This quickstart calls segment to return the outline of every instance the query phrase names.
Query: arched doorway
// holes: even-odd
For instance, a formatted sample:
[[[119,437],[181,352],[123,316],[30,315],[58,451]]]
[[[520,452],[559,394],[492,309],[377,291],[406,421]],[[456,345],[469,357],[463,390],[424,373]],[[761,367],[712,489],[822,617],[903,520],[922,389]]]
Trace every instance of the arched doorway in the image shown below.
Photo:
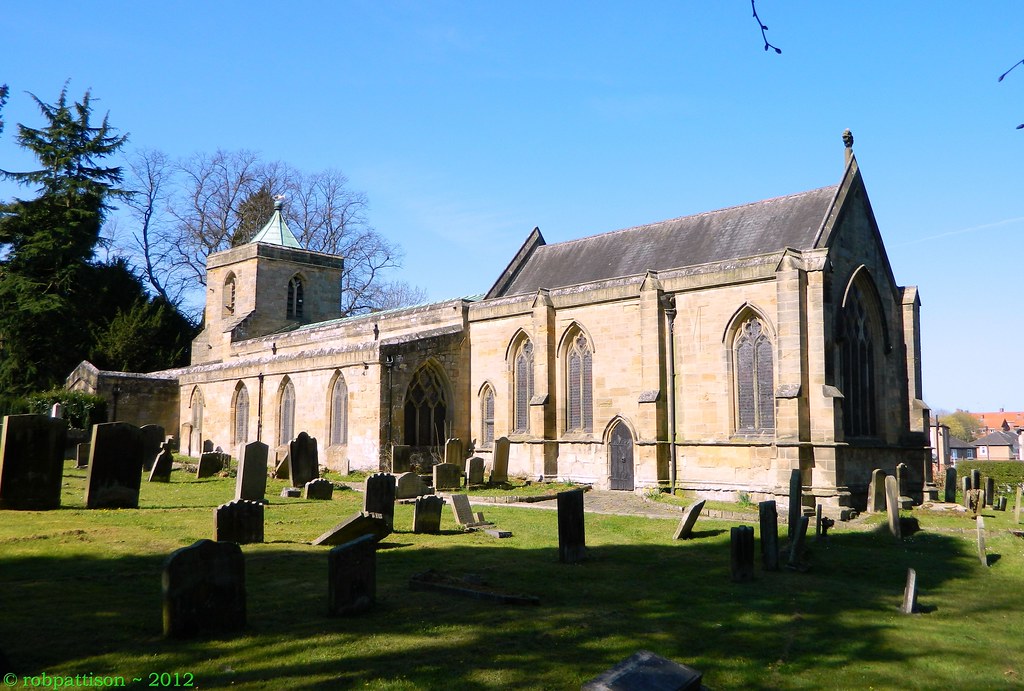
[[[608,442],[610,471],[610,490],[635,490],[634,473],[634,444],[632,434],[628,426],[620,419],[614,425],[610,433]]]

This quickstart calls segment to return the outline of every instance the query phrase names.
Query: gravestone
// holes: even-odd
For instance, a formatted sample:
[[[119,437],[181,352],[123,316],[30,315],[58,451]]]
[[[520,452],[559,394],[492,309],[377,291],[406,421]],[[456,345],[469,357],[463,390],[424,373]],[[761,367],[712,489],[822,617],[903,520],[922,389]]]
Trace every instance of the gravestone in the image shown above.
[[[1006,509],[1007,497],[1003,496],[999,496],[994,503],[994,508],[999,511],[1005,511]]]
[[[317,478],[308,482],[304,485],[302,495],[304,499],[321,500],[332,500],[334,487],[332,482],[324,478]]]
[[[914,503],[909,495],[909,466],[903,462],[896,465],[896,474],[899,504],[901,509],[910,509]]]
[[[269,446],[256,440],[243,446],[237,469],[235,498],[245,500],[264,501],[266,492],[269,450]]]
[[[730,555],[731,575],[733,582],[744,582],[754,579],[754,531],[753,526],[744,526],[731,527],[730,534]]]
[[[957,482],[957,472],[955,467],[950,466],[946,468],[945,472],[944,495],[944,501],[947,503],[955,503],[956,488]]]
[[[51,407],[49,417],[57,419],[63,419],[63,408],[60,402],[55,402]]]
[[[821,539],[822,531],[822,505],[817,503],[815,511],[815,518],[816,522],[815,529],[815,540],[817,541]]]
[[[143,439],[143,467],[144,471],[149,472],[152,468],[156,458],[161,452],[161,448],[166,440],[165,430],[162,426],[153,424],[147,424],[139,428]]]
[[[442,511],[445,501],[440,497],[435,495],[420,496],[415,501],[413,513],[413,533],[439,534]]]
[[[775,571],[779,570],[777,505],[775,501],[764,501],[759,503],[759,516],[762,562],[765,571]]]
[[[899,511],[900,509],[896,477],[888,476],[885,479],[886,499],[888,518],[888,523],[891,533],[898,539],[902,539]]]
[[[88,443],[79,443],[76,447],[76,468],[80,469],[88,467],[88,461],[91,445]]]
[[[411,447],[407,445],[392,445],[391,462],[391,472],[397,475],[411,470]]]
[[[580,691],[701,691],[706,688],[702,685],[703,674],[697,670],[659,656],[649,651],[641,650],[598,676],[582,685]]]
[[[282,458],[276,461],[273,474],[274,478],[287,480],[290,479],[289,472],[289,455],[286,450]]]
[[[912,568],[908,568],[907,577],[901,612],[904,614],[914,614],[917,610],[917,600],[916,571]]]
[[[456,465],[460,468],[460,472],[465,472],[465,460],[462,442],[459,438],[451,438],[446,441],[445,448],[445,463]]]
[[[163,632],[165,637],[183,638],[209,631],[223,632],[244,628],[246,621],[246,601],[244,556],[238,544],[230,542],[216,542],[205,539],[171,553],[164,564],[162,578],[163,614]]]
[[[467,485],[482,485],[484,482],[484,460],[479,457],[472,457],[468,463],[468,476]]]
[[[295,487],[286,487],[281,490],[280,497],[285,498],[300,498],[302,494],[302,489]]]
[[[414,472],[407,472],[397,476],[396,481],[396,499],[406,499],[418,497],[428,493],[428,488],[418,474]]]
[[[367,478],[365,485],[364,512],[382,515],[390,528],[394,526],[394,504],[396,496],[396,483],[394,475],[386,473],[376,473]]]
[[[208,439],[203,441],[202,446],[202,453],[208,453],[215,451],[214,443]]]
[[[464,527],[469,527],[477,524],[478,522],[473,514],[469,500],[468,495],[464,494],[452,494],[450,497],[453,511],[453,515],[457,524]]]
[[[787,533],[789,539],[792,540],[798,519],[802,514],[802,488],[801,471],[798,469],[792,469],[791,474],[789,488],[789,503]]]
[[[556,495],[559,550],[559,561],[563,563],[577,563],[583,560],[586,554],[585,537],[584,491],[580,489],[560,492]]]
[[[3,426],[0,432],[0,509],[40,510],[56,509],[60,507],[64,456],[67,433],[67,423],[63,419],[44,415],[11,415],[3,418]]]
[[[333,527],[312,541],[313,546],[326,545],[341,545],[367,535],[372,536],[376,543],[388,536],[392,531],[391,527],[380,514],[372,514],[364,512],[360,512]]]
[[[148,480],[151,482],[169,482],[173,466],[173,455],[168,447],[166,443],[163,443],[160,451],[155,458],[151,468]]]
[[[94,424],[92,432],[90,458],[87,473],[85,499],[87,508],[138,508],[138,503],[143,461],[143,441],[138,427],[125,422]]]
[[[982,485],[981,476],[981,472],[979,468],[974,468],[971,472],[971,489],[983,489]]]
[[[968,494],[972,488],[972,478],[969,476],[965,476],[961,478],[962,486],[963,505],[968,508]]]
[[[806,541],[806,536],[809,524],[809,517],[801,515],[798,519],[796,528],[790,543],[790,550],[788,566],[794,568],[798,567],[802,559],[803,554]]]
[[[1021,501],[1022,497],[1022,486],[1018,485],[1016,489],[1015,512],[1014,524],[1020,524]]]
[[[490,483],[508,483],[508,467],[510,446],[510,442],[508,438],[503,436],[498,438],[494,443],[493,460],[490,478]]]
[[[302,487],[308,482],[319,477],[319,471],[317,447],[316,439],[311,437],[305,432],[300,432],[298,436],[290,442],[288,455],[289,479],[294,486]]]
[[[886,510],[885,491],[885,472],[880,469],[874,469],[871,474],[871,478],[869,486],[867,511],[872,513],[877,512],[883,512]]]
[[[214,511],[214,539],[218,542],[232,542],[240,544],[259,543],[264,542],[264,505],[258,501],[240,500],[235,500],[218,506]]]
[[[460,467],[452,464],[444,463],[433,466],[433,482],[435,491],[440,491],[457,490],[461,488],[462,478],[462,471]]]
[[[683,511],[683,515],[672,538],[676,540],[683,539],[689,539],[693,528],[705,504],[705,500],[700,500],[688,506]]]
[[[971,517],[977,517],[981,512],[983,508],[983,491],[978,489],[972,489],[967,492],[967,498],[966,503],[968,511]]]
[[[985,526],[983,516],[979,515],[976,517],[977,529],[977,542],[978,554],[982,565],[988,567],[985,539]]]
[[[201,454],[196,473],[196,478],[201,479],[215,476],[225,468],[225,463],[230,457],[225,454],[213,451]]]
[[[995,479],[991,477],[984,477],[985,506],[993,506],[995,494]]]
[[[376,584],[376,542],[372,535],[366,535],[333,548],[328,552],[328,616],[342,616],[359,613],[370,609],[375,602]]]

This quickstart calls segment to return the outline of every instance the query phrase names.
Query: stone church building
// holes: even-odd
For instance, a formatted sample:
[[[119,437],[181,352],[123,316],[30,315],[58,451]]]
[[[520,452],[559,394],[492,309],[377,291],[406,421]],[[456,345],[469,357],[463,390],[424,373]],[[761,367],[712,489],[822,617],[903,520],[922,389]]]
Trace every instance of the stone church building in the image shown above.
[[[85,362],[69,377],[69,385],[108,393],[117,385],[124,420],[146,399],[148,422],[160,422],[177,433],[182,451],[197,454],[206,440],[229,451],[256,439],[280,449],[301,430],[318,439],[321,462],[337,470],[386,468],[394,444],[427,454],[453,436],[472,444],[474,454],[489,460],[496,437],[510,439],[509,473],[593,484],[600,488],[634,490],[674,484],[703,496],[777,498],[788,495],[791,469],[801,469],[806,500],[824,504],[833,515],[846,507],[864,507],[871,470],[907,463],[918,496],[929,487],[929,411],[921,399],[919,300],[916,288],[896,285],[850,141],[839,185],[549,245],[535,228],[485,295],[340,319],[340,281],[345,258],[301,249],[278,211],[251,243],[209,256],[205,328],[193,343],[191,367],[146,375],[100,372]]]

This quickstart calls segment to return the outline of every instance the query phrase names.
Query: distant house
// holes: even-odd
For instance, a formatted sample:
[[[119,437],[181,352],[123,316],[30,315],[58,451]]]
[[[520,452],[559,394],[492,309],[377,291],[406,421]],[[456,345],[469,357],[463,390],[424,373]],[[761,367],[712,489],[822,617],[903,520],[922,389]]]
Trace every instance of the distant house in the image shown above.
[[[995,431],[981,437],[972,443],[976,451],[976,455],[979,460],[1020,460],[1020,444],[1018,434],[1004,431]]]
[[[999,411],[995,412],[970,413],[980,420],[979,434],[983,435],[997,431],[1012,432],[1024,429],[1024,412],[1008,412],[1001,408]]]
[[[951,465],[955,466],[959,460],[974,460],[976,456],[975,447],[970,443],[950,435],[949,440],[950,459]]]

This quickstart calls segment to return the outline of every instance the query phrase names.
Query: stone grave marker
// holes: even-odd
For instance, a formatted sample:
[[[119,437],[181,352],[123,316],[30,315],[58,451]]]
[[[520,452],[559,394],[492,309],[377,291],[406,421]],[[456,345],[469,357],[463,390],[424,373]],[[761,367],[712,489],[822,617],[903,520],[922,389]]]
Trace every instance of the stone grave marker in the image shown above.
[[[946,468],[945,472],[944,495],[944,501],[947,503],[955,503],[955,497],[957,486],[957,472],[955,467],[950,466]]]
[[[91,446],[88,442],[76,444],[76,468],[80,469],[88,467],[88,462]]]
[[[984,502],[985,506],[993,506],[995,494],[995,479],[991,477],[984,477]]]
[[[816,522],[815,529],[815,540],[817,541],[821,539],[822,531],[822,512],[823,508],[821,504],[817,504],[815,510],[815,518]]]
[[[203,441],[202,446],[202,453],[207,453],[214,452],[215,450],[214,444],[212,440],[207,439]]]
[[[586,555],[585,536],[584,491],[580,489],[560,492],[556,495],[559,548],[559,561],[563,563],[577,563],[583,560]]]
[[[984,517],[980,515],[976,516],[977,532],[977,542],[978,554],[982,565],[988,567],[985,539],[985,528]]]
[[[580,691],[701,691],[706,688],[702,685],[703,674],[697,670],[659,656],[649,651],[641,650],[598,676],[582,685]]]
[[[972,480],[971,476],[965,476],[961,479],[962,485],[963,506],[968,507],[968,494],[972,487]]]
[[[759,502],[759,516],[762,562],[765,571],[777,571],[779,567],[779,561],[777,505],[774,500]]]
[[[465,468],[465,460],[462,442],[459,438],[451,438],[446,441],[445,448],[445,463],[456,465],[460,468],[460,472],[464,472]]]
[[[148,482],[169,482],[173,466],[173,455],[165,441],[162,445],[161,450],[156,456],[150,470]]]
[[[731,577],[734,582],[743,582],[753,580],[754,574],[754,531],[753,526],[735,526],[730,529],[730,555]]]
[[[332,482],[324,478],[316,478],[304,484],[302,496],[306,499],[323,500],[332,500],[334,487]]]
[[[479,457],[474,457],[469,460],[468,464],[467,485],[482,485],[484,482],[484,460]]]
[[[166,440],[165,430],[162,426],[153,424],[147,424],[139,428],[143,441],[143,470],[149,472],[152,468],[156,458],[161,452],[161,448]]]
[[[237,543],[200,540],[192,545],[177,550],[170,555],[164,565],[162,577],[163,611],[163,632],[165,637],[181,638],[193,636],[208,631],[231,631],[245,628],[246,618],[245,563],[241,549]]]
[[[371,608],[375,602],[376,586],[376,542],[372,535],[364,535],[354,540],[337,546],[328,552],[328,616],[342,616],[363,612]]]
[[[115,422],[93,425],[90,456],[87,474],[85,496],[86,508],[138,508],[138,503],[143,461],[143,443],[139,428],[129,423]]]
[[[44,415],[12,415],[4,417],[0,439],[0,509],[43,510],[60,508],[64,455],[67,433],[67,423],[63,419]]]
[[[1007,497],[1003,496],[996,498],[995,509],[1001,511],[1006,511]]]
[[[434,495],[425,495],[417,498],[414,506],[413,517],[413,532],[435,534],[440,533],[440,525],[443,507],[445,503],[441,497]]]
[[[319,536],[311,543],[315,546],[324,545],[332,546],[344,544],[366,535],[372,536],[376,543],[391,534],[392,529],[381,514],[373,514],[365,512],[360,512],[340,523]]]
[[[967,498],[966,503],[969,514],[973,517],[977,517],[981,512],[983,508],[983,491],[978,489],[972,489],[967,492]]]
[[[281,490],[280,497],[285,498],[300,498],[302,494],[302,489],[295,487],[286,487]]]
[[[450,497],[453,511],[453,515],[457,524],[464,527],[470,527],[476,525],[478,522],[472,511],[468,495],[464,494],[452,494]]]
[[[264,505],[258,501],[240,500],[235,500],[218,506],[214,511],[214,539],[218,542],[232,542],[240,544],[259,543],[264,542]]]
[[[789,505],[787,530],[788,538],[792,540],[798,519],[802,514],[802,486],[801,471],[798,469],[792,469],[791,473],[789,489]]]
[[[63,407],[59,402],[55,402],[51,407],[49,417],[57,419],[63,419]]]
[[[903,509],[910,509],[914,503],[909,495],[909,466],[903,462],[896,465],[896,475],[899,505]]]
[[[261,442],[255,441],[245,445],[240,456],[236,478],[236,485],[235,498],[243,500],[264,501],[266,492],[269,451],[269,446]]]
[[[906,583],[901,611],[904,614],[914,614],[917,610],[917,598],[916,571],[912,568],[908,568]]]
[[[790,543],[790,550],[788,566],[792,568],[797,568],[801,562],[806,541],[806,536],[809,525],[809,517],[802,515],[798,519],[797,525]]]
[[[397,475],[411,471],[411,447],[407,445],[392,445],[391,462],[391,472]]]
[[[683,515],[672,538],[676,540],[683,539],[689,539],[693,528],[705,504],[705,500],[700,500],[688,506],[683,511]]]
[[[1022,486],[1018,484],[1016,489],[1015,512],[1015,516],[1014,520],[1015,524],[1019,524],[1020,522],[1021,503],[1022,495]]]
[[[289,454],[286,449],[282,457],[279,451],[277,454],[278,459],[275,464],[273,476],[277,479],[290,480],[289,467],[290,463]]]
[[[288,455],[289,479],[294,486],[302,487],[309,481],[319,477],[319,471],[317,447],[316,439],[311,437],[305,432],[300,432],[298,436],[290,442]]]
[[[983,489],[981,477],[981,472],[979,468],[974,468],[971,472],[971,489]]]
[[[446,463],[433,466],[433,482],[435,491],[440,491],[457,490],[461,488],[462,478],[462,471],[460,466]]]
[[[490,478],[490,483],[508,483],[508,466],[509,460],[510,442],[508,438],[503,436],[495,440],[494,444],[492,468]]]
[[[891,533],[898,539],[902,539],[899,513],[900,509],[896,477],[888,476],[885,479],[886,499],[888,518],[888,523]]]
[[[874,469],[871,474],[871,478],[869,486],[867,512],[883,512],[886,510],[885,491],[885,472],[880,469]]]
[[[376,473],[367,478],[365,485],[364,512],[382,515],[390,528],[394,526],[394,504],[396,496],[396,483],[394,475],[387,473]]]
[[[407,472],[397,476],[396,481],[396,499],[408,499],[418,497],[428,493],[428,488],[417,473],[413,472]]]
[[[196,473],[196,478],[201,479],[215,476],[225,468],[225,460],[230,457],[225,454],[213,451],[215,452],[205,452],[201,454]]]

